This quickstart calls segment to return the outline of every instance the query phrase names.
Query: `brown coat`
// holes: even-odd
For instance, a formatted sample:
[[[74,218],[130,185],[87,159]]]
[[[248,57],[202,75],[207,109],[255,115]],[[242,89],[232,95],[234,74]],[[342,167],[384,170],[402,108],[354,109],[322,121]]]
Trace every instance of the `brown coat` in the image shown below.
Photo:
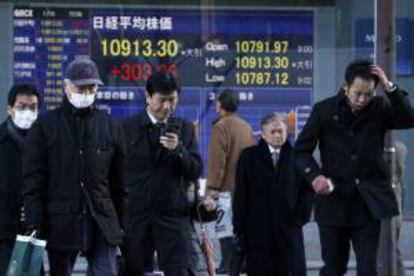
[[[235,114],[229,114],[221,118],[213,125],[210,140],[208,158],[207,189],[213,190],[233,192],[235,184],[235,173],[237,161],[240,154],[243,149],[253,144],[253,136],[251,127],[248,123]]]

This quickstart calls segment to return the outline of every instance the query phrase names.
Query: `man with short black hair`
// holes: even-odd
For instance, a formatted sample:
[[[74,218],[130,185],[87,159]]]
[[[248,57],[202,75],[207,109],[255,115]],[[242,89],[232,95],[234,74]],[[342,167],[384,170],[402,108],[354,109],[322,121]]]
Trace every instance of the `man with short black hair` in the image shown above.
[[[88,263],[87,275],[117,276],[115,259],[117,247],[122,241],[126,222],[125,211],[127,200],[127,192],[124,179],[125,147],[121,126],[106,113],[98,110],[95,106],[96,93],[101,82],[96,64],[91,59],[78,59],[73,61],[66,67],[64,85],[65,95],[60,107],[43,115],[33,126],[26,140],[23,164],[24,186],[24,204],[29,228],[37,231],[41,238],[46,238],[51,276],[70,276],[77,257],[80,251],[86,256]]]
[[[238,116],[239,99],[236,93],[230,89],[226,89],[219,94],[215,103],[216,110],[218,117],[213,123],[208,151],[207,191],[207,195],[212,198],[219,200],[219,204],[226,199],[229,203],[228,208],[224,208],[226,213],[223,217],[223,223],[224,227],[231,227],[232,214],[231,213],[231,200],[234,190],[236,165],[241,151],[245,148],[253,144],[253,134],[250,125],[244,120]],[[226,274],[232,271],[236,265],[237,258],[234,258],[235,250],[233,242],[232,229],[222,229],[231,234],[222,234],[218,233],[222,259],[217,272],[221,274]],[[228,221],[227,225],[224,221]]]
[[[15,240],[17,234],[25,234],[26,230],[24,219],[22,189],[23,184],[22,171],[22,160],[24,139],[28,131],[37,117],[40,104],[40,98],[37,88],[32,84],[16,84],[11,87],[8,96],[7,112],[8,116],[4,122],[0,125],[0,194],[0,275],[6,275],[6,272],[13,248]],[[30,147],[36,147],[36,145],[30,145]]]
[[[184,276],[189,275],[190,264],[189,260],[190,218],[190,210],[187,195],[188,184],[197,180],[201,171],[201,158],[198,152],[198,145],[190,123],[182,118],[173,116],[175,110],[178,103],[181,88],[178,79],[169,72],[157,72],[150,76],[147,82],[145,95],[147,107],[145,111],[126,120],[124,124],[124,130],[126,135],[129,155],[127,166],[128,186],[131,192],[130,197],[129,212],[130,218],[123,247],[126,259],[126,275],[137,276],[154,270],[154,251],[157,252],[159,267],[167,276]]]
[[[357,275],[376,275],[376,261],[380,230],[380,220],[398,215],[398,208],[383,155],[385,132],[390,129],[406,129],[414,126],[414,111],[408,100],[407,93],[399,88],[389,80],[382,69],[368,60],[356,60],[347,66],[345,74],[345,82],[337,95],[316,103],[296,143],[296,161],[297,167],[313,188],[316,194],[315,219],[318,223],[324,264],[321,270],[321,275],[342,275],[346,273],[351,241],[356,255]],[[387,99],[375,96],[375,88],[378,83],[384,88]],[[321,157],[321,167],[312,155],[318,143]]]

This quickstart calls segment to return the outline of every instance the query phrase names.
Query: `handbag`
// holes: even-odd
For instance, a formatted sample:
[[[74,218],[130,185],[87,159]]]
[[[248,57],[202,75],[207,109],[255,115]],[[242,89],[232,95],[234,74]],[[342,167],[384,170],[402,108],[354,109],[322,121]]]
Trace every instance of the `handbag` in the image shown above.
[[[25,275],[32,276],[36,276],[40,275],[41,267],[46,244],[46,240],[35,239],[36,231],[33,231],[31,235],[27,236],[21,235],[17,235],[14,247],[12,253],[7,272],[6,276],[20,276]]]

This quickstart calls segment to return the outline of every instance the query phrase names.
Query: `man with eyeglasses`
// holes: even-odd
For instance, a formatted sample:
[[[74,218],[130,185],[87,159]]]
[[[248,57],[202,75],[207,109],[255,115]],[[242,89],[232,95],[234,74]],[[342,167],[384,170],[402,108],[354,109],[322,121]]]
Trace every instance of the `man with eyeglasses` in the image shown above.
[[[37,117],[40,104],[39,94],[36,86],[29,84],[16,84],[11,87],[8,96],[7,112],[8,116],[4,122],[0,125],[0,225],[0,275],[5,275],[13,248],[15,239],[17,234],[24,234],[26,230],[24,220],[22,190],[22,173],[21,169],[22,165],[23,145],[26,134]]]
[[[107,114],[96,109],[95,102],[98,85],[102,84],[95,63],[88,59],[79,59],[70,63],[65,70],[64,90],[65,94],[61,106],[39,118],[29,133],[26,142],[26,150],[23,163],[24,187],[24,202],[28,227],[37,230],[41,237],[47,240],[50,269],[50,275],[71,275],[77,255],[81,252],[88,259],[88,268],[87,275],[116,275],[116,267],[115,263],[117,246],[122,242],[125,217],[124,211],[127,201],[127,193],[124,178],[125,145],[120,125]]]

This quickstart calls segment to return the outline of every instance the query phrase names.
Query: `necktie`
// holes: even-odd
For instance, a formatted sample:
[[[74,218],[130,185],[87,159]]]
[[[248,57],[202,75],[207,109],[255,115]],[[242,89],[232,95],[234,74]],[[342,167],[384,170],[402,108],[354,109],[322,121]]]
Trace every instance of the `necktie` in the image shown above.
[[[274,151],[272,154],[272,159],[273,165],[276,170],[277,166],[277,165],[279,157],[279,151]]]

